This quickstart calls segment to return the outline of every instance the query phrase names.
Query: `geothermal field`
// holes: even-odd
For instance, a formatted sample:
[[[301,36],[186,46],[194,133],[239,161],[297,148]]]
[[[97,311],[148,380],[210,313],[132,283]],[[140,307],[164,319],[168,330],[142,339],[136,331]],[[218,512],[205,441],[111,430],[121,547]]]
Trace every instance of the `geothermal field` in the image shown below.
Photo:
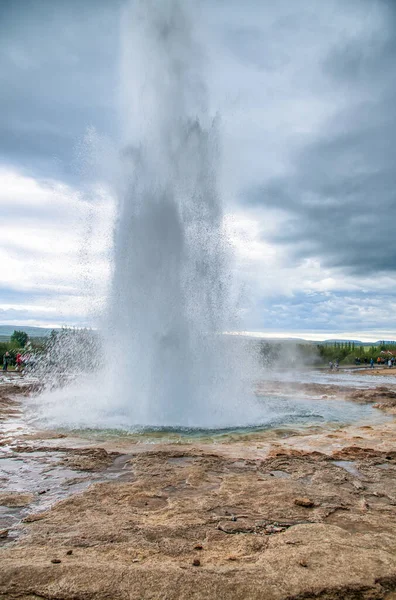
[[[390,151],[381,134],[368,146],[373,168],[363,175],[363,158],[354,147],[361,139],[355,130],[337,145],[324,138],[312,145],[323,111],[338,132],[352,119],[345,112],[335,120],[332,107],[338,100],[346,112],[347,88],[334,92],[307,76],[315,50],[306,51],[294,75],[288,70],[294,55],[264,28],[260,34],[244,21],[262,10],[250,4],[246,14],[237,3],[137,0],[119,2],[117,26],[107,15],[111,3],[96,2],[105,51],[98,59],[92,47],[80,56],[100,63],[95,81],[86,71],[75,88],[89,82],[90,98],[72,113],[86,125],[95,98],[119,134],[105,139],[93,133],[77,147],[79,174],[94,171],[96,186],[81,201],[89,211],[85,234],[78,237],[79,279],[64,283],[63,272],[73,277],[74,269],[39,261],[37,252],[51,253],[45,242],[18,254],[13,236],[4,232],[12,256],[24,261],[19,271],[3,261],[5,319],[44,323],[50,331],[35,341],[17,329],[5,342],[0,388],[0,600],[246,600],[396,600],[396,345],[384,341],[395,311],[391,285],[393,234],[389,227],[394,201],[378,208],[376,190],[394,190],[394,181],[387,186],[375,161],[382,155],[388,175]],[[337,42],[337,52],[347,29],[352,31],[347,64],[334,51],[319,64],[327,77],[344,81],[366,74],[365,55],[354,52],[355,37],[368,26],[368,50],[380,17],[355,21],[349,12],[341,24],[341,4],[328,0],[326,10],[300,0],[308,15],[304,27],[309,37],[321,24]],[[226,92],[229,111],[224,121],[211,92],[205,32],[214,20],[219,24],[213,52],[226,69],[226,49],[237,45],[244,71]],[[53,202],[40,209],[37,186],[48,194],[53,181],[45,172],[64,141],[55,124],[46,127],[37,121],[51,140],[41,144],[23,176],[37,168],[36,186],[28,197],[33,207],[12,215],[23,227],[34,211],[40,216],[39,239]],[[61,61],[62,69],[77,70],[80,59],[72,25],[91,16],[89,2],[80,2],[78,15],[70,2],[62,15],[62,39],[44,59]],[[254,82],[261,98],[279,98],[262,134],[268,153],[243,154],[261,120],[257,106],[246,97],[251,124],[233,107]],[[310,342],[263,342],[244,331],[261,310],[269,330],[287,337],[285,318],[293,332],[309,328]],[[347,335],[315,346],[314,341],[344,319],[368,338],[377,326],[384,340],[369,348]],[[296,45],[305,43],[298,31],[301,13],[283,15],[287,2],[274,17],[268,2],[266,16],[281,36],[297,24]],[[113,55],[117,55],[116,109],[109,110],[107,96],[98,92]],[[295,153],[302,140],[314,147],[293,163],[291,184],[282,179],[289,163],[279,159],[282,144]],[[28,24],[29,36],[45,18],[56,29],[57,18],[44,1],[37,21],[10,16],[14,28]],[[256,178],[271,167],[275,174],[271,185],[234,186],[250,165]],[[107,238],[95,220],[95,193],[112,201],[112,218],[106,214]],[[34,74],[34,56],[9,43],[9,61]],[[230,122],[240,133],[227,174],[222,165],[222,147],[228,152]],[[21,308],[36,263],[38,275],[52,277],[49,284],[39,284],[26,309]],[[376,214],[365,215],[358,192],[360,177],[376,205]],[[265,225],[255,234],[252,213],[242,218],[235,207],[245,193],[247,206]],[[237,275],[242,272],[248,281],[259,280],[255,309]],[[371,239],[369,225],[377,215],[385,215],[380,246]],[[72,250],[59,242],[51,224],[52,246],[65,262]],[[65,169],[68,184],[56,187],[58,201],[78,180]],[[44,112],[60,126],[63,116],[47,99]],[[302,112],[290,143],[281,135],[292,126],[293,110]],[[393,124],[374,103],[377,127]],[[348,218],[362,231],[363,243],[345,224]],[[309,94],[305,102],[296,98],[302,80]],[[317,88],[327,95],[321,110],[315,102]],[[366,132],[368,108],[355,126]],[[380,273],[377,299],[370,272]],[[57,221],[69,218],[74,209],[67,204]],[[284,67],[292,92],[277,74]],[[33,127],[33,111],[23,126],[25,133]],[[114,44],[109,43],[106,26],[116,31]],[[29,277],[14,298],[18,278]],[[346,296],[340,296],[345,262]],[[10,175],[13,195],[21,190]],[[4,215],[13,210],[7,195]],[[325,166],[314,162],[322,150]],[[284,106],[296,89],[295,104]],[[341,187],[346,200],[335,204]],[[260,193],[268,203],[257,209]],[[343,169],[332,167],[340,155]],[[222,69],[211,79],[222,82]],[[353,145],[352,158],[342,154]],[[345,180],[355,167],[354,181]]]
[[[1,541],[0,598],[203,598],[384,598],[394,599],[396,564],[396,440],[396,377],[378,370],[370,374],[348,371],[333,377],[319,372],[304,372],[302,378],[273,373],[256,384],[255,395],[263,410],[278,410],[273,422],[257,428],[210,430],[152,430],[138,433],[93,429],[38,429],[25,420],[37,383],[3,380],[0,387],[1,449]]]

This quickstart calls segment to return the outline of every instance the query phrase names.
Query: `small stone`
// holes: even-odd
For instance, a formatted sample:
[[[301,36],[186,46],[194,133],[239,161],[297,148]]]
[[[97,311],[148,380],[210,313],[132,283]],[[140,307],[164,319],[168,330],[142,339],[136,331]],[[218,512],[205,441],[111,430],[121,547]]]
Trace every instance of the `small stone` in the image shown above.
[[[302,541],[298,540],[289,540],[285,542],[286,544],[291,545],[297,545],[302,544]]]
[[[0,530],[0,539],[4,539],[8,537],[9,530],[7,529],[2,529],[4,530]]]
[[[299,563],[300,566],[304,568],[307,568],[308,566],[307,562],[304,560],[300,560]]]
[[[38,495],[42,495],[46,493],[48,491],[46,490],[40,490],[39,492],[38,490]]]
[[[200,565],[201,564],[199,559],[194,559],[192,563],[194,565],[192,566],[199,567]]]
[[[236,522],[237,521],[237,517],[233,515],[232,514],[231,521]]]
[[[315,502],[310,499],[305,497],[299,497],[294,500],[294,504],[300,506],[307,508],[311,508],[315,506]]]
[[[365,488],[365,487],[361,482],[357,480],[353,480],[352,483],[352,485],[356,488],[354,489],[360,490],[364,490]]]
[[[203,546],[200,544],[198,544],[194,546],[194,550],[203,550]]]
[[[71,549],[67,551],[66,554],[67,555],[69,556],[73,554],[73,552]]]
[[[134,563],[139,563],[140,562],[139,559],[136,558],[131,561]]]
[[[237,556],[233,555],[231,555],[227,557],[227,560],[232,561],[236,561],[238,560]]]
[[[59,564],[62,562],[60,561],[62,560],[55,558],[51,560],[51,563],[55,564]]]
[[[366,500],[364,499],[362,499],[360,503],[360,507],[362,511],[365,511],[369,509],[370,507]]]
[[[266,525],[264,529],[266,534],[269,534],[267,535],[283,532],[287,529],[285,527],[281,527],[270,524],[268,525]]]

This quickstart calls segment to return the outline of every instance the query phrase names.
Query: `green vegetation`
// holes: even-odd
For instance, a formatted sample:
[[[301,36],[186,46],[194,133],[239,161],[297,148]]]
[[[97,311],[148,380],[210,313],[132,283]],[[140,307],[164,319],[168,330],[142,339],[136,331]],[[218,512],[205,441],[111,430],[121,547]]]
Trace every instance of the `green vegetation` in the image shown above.
[[[317,345],[317,350],[321,359],[321,362],[326,363],[338,360],[340,364],[355,364],[357,358],[360,360],[360,364],[369,364],[372,358],[376,364],[379,357],[385,361],[386,357],[380,353],[390,351],[396,353],[396,343],[392,342],[382,342],[378,345],[367,346],[357,345],[353,342],[348,341],[346,342],[337,342]]]
[[[14,342],[18,344],[18,347],[22,348],[25,347],[29,339],[29,337],[27,333],[23,331],[14,330],[13,335],[12,333],[10,342]]]
[[[396,358],[396,342],[380,342],[374,345],[365,345],[351,341],[333,341],[318,343],[319,344],[293,341],[262,341],[260,344],[260,352],[263,363],[270,366],[275,365],[288,367],[293,366],[328,366],[329,362],[338,362],[343,366],[358,364],[369,366],[371,358],[377,364],[378,356],[382,362],[386,362],[391,355],[384,354],[389,351],[394,353]]]
[[[5,353],[9,351],[11,369],[15,364],[16,356],[19,351],[22,355],[27,352],[35,356],[42,355],[45,364],[50,364],[50,369],[60,368],[64,371],[65,365],[70,369],[77,370],[83,365],[89,369],[95,368],[101,359],[100,339],[94,331],[87,329],[62,328],[58,330],[45,330],[45,335],[41,337],[32,337],[24,330],[14,330],[9,336],[8,340],[0,339],[0,365],[2,365]],[[390,352],[396,357],[396,342],[386,341],[380,341],[373,345],[364,344],[352,341],[327,341],[320,343],[311,343],[295,340],[261,340],[258,347],[263,364],[269,365],[277,365],[287,367],[298,366],[328,366],[329,362],[334,362],[338,361],[340,365],[354,365],[359,359],[359,364],[368,366],[372,358],[376,364],[379,357],[384,364],[391,355],[385,353]]]
[[[42,338],[35,338],[31,342],[28,335],[25,331],[15,330],[10,337],[9,341],[0,341],[0,363],[2,366],[5,353],[8,352],[10,357],[9,367],[14,368],[17,354],[26,352],[26,346],[29,342],[29,352],[36,353],[42,352],[45,347],[46,340]]]

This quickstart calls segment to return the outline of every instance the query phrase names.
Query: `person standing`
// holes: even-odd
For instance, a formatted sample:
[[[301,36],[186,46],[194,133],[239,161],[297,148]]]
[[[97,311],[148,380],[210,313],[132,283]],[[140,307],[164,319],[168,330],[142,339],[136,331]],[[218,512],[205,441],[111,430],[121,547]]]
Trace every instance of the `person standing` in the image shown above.
[[[8,367],[11,361],[11,358],[9,353],[8,351],[4,354],[3,359],[3,372],[7,372],[8,371]]]
[[[22,366],[22,356],[20,352],[18,352],[16,356],[16,371],[20,371],[20,370]]]
[[[373,369],[374,367],[374,360],[372,357],[370,360],[370,368]]]

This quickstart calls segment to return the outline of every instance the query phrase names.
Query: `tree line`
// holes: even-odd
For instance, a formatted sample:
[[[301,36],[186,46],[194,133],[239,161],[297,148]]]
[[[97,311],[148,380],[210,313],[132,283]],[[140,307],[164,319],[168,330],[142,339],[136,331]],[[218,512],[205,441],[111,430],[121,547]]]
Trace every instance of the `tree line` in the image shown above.
[[[353,341],[346,341],[312,344],[293,342],[286,342],[262,341],[260,344],[260,353],[264,364],[269,366],[273,365],[294,366],[327,366],[329,362],[333,362],[337,361],[341,364],[346,365],[353,365],[358,358],[361,364],[369,363],[372,358],[376,364],[378,357],[385,360],[386,356],[380,353],[390,351],[396,353],[396,342],[388,342],[382,341],[378,345],[364,346]]]

